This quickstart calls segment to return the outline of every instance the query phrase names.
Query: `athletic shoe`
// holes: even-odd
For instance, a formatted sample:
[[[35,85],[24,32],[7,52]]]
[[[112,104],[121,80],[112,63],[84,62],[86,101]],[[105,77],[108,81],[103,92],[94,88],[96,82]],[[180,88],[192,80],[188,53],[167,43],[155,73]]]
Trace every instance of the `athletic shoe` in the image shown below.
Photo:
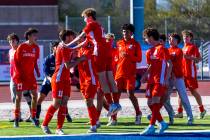
[[[97,133],[97,129],[96,126],[91,126],[89,130],[88,129],[87,133]]]
[[[141,115],[137,115],[135,119],[135,125],[140,125],[141,123]]]
[[[101,126],[101,125],[100,121],[97,121],[96,124],[96,128],[100,128]]]
[[[173,125],[174,123],[174,118],[173,117],[169,117],[169,125]]]
[[[175,114],[174,118],[183,118],[183,113],[178,113],[176,114]]]
[[[68,123],[71,123],[72,121],[72,119],[70,115],[68,114],[67,113],[66,118]]]
[[[60,135],[65,135],[64,131],[61,129],[56,129],[55,134]]]
[[[117,109],[116,103],[115,105],[114,103],[110,105],[109,110],[107,116],[108,117],[110,117],[114,111],[115,110]]]
[[[117,120],[110,120],[107,125],[108,126],[116,126],[117,124]]]
[[[192,126],[194,121],[193,119],[189,119],[187,123],[188,126]]]
[[[31,116],[29,116],[26,120],[25,118],[25,122],[33,122],[31,120]]]
[[[41,126],[43,133],[48,134],[46,135],[52,134],[52,133],[49,128],[50,127],[46,126],[41,125]]]
[[[159,131],[158,133],[160,134],[163,134],[166,129],[168,129],[168,124],[163,121],[161,122],[160,123],[159,128],[160,126]]]
[[[140,135],[154,135],[155,133],[155,127],[153,125],[149,125],[145,130],[140,133]]]
[[[204,118],[206,114],[206,110],[202,111],[204,112],[201,112],[199,117],[197,118],[199,119],[203,119]]]
[[[19,119],[14,119],[14,128],[18,128],[19,126]]]
[[[35,118],[31,118],[31,120],[32,124],[36,127],[39,127],[39,121]]]

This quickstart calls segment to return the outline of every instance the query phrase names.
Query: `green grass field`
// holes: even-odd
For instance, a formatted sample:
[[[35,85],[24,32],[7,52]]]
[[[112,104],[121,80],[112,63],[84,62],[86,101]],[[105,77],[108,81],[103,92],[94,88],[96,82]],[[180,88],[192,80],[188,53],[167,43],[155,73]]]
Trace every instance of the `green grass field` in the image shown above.
[[[110,126],[108,127],[106,126],[107,120],[106,118],[101,119],[102,125],[100,129],[98,129],[99,134],[100,133],[136,133],[141,132],[148,125],[148,121],[145,117],[143,118],[142,119],[142,124],[138,126],[134,124],[134,119],[132,118],[119,118],[118,121],[118,125],[116,126]],[[36,128],[30,123],[23,122],[21,123],[19,128],[13,128],[13,123],[12,123],[5,121],[0,121],[0,136],[29,135],[43,135],[41,128]],[[210,130],[210,116],[208,116],[205,119],[201,120],[195,119],[194,124],[193,126],[187,126],[186,123],[186,118],[180,119],[175,119],[175,124],[169,127],[169,130],[177,131],[192,130]],[[74,118],[73,123],[65,123],[63,128],[65,133],[68,134],[82,134],[86,133],[88,128],[89,128],[89,125],[87,125],[88,119],[75,119]],[[50,123],[50,127],[52,131],[53,133],[56,127],[56,120],[54,120]],[[168,120],[169,119],[165,118],[167,122]]]

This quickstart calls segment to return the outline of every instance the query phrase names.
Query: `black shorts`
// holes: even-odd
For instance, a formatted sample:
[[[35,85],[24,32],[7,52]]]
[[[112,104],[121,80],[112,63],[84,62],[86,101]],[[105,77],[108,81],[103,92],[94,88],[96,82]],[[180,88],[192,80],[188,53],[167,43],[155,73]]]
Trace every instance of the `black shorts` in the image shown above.
[[[45,94],[47,96],[50,91],[52,90],[50,81],[45,78],[40,89],[40,93]]]

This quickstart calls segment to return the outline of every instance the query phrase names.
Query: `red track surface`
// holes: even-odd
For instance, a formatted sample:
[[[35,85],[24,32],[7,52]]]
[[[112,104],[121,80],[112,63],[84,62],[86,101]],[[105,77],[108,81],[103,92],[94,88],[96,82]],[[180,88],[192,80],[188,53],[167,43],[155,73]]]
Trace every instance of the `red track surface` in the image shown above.
[[[0,86],[0,103],[9,102],[11,102],[10,97],[9,87],[8,85],[6,86]],[[199,93],[203,96],[210,96],[210,81],[200,81],[199,84],[199,90],[198,88]],[[71,100],[81,100],[82,98],[82,97],[79,91],[74,87],[72,87]],[[144,94],[140,94],[139,91],[136,95],[138,96],[136,97],[144,97]],[[126,94],[122,94],[121,98],[127,98],[127,95]],[[46,100],[51,100],[51,94],[49,94]],[[141,88],[141,89],[145,89],[145,85],[144,84]]]

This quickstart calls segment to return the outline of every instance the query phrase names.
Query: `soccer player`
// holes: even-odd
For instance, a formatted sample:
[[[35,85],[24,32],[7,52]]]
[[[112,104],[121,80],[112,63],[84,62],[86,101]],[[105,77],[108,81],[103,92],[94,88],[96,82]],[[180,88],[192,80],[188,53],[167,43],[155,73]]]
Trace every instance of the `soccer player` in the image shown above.
[[[57,122],[57,128],[55,133],[59,135],[64,135],[64,133],[62,129],[64,122],[66,114],[68,100],[70,96],[71,85],[70,84],[70,68],[76,65],[80,62],[86,59],[85,57],[81,57],[76,60],[77,61],[72,62],[71,58],[72,52],[70,48],[64,47],[64,43],[60,43],[57,48],[56,51],[56,57],[55,61],[56,66],[55,71],[52,77],[51,83],[52,87],[52,92],[53,102],[49,107],[45,116],[44,120],[42,124],[42,129],[45,134],[51,134],[51,132],[48,126],[49,123],[54,115],[54,114],[58,109]],[[75,33],[71,30],[62,30],[59,34],[60,40],[64,42],[66,44],[72,41],[75,37]]]
[[[172,62],[171,64],[169,53],[159,41],[159,33],[156,29],[152,28],[148,28],[143,31],[143,36],[145,40],[148,44],[152,46],[146,53],[146,60],[148,65],[148,69],[147,71],[142,77],[141,81],[144,82],[148,76],[148,80],[146,96],[148,99],[148,105],[151,110],[152,114],[152,116],[150,120],[150,125],[140,134],[145,135],[155,134],[155,128],[154,126],[157,120],[160,123],[159,128],[159,134],[162,134],[168,128],[168,124],[164,121],[160,113],[160,109],[162,108],[163,102],[162,104],[162,99],[165,95],[168,82],[171,73],[172,67]]]
[[[38,98],[37,105],[37,109],[36,118],[39,119],[40,117],[41,109],[41,105],[44,100],[47,96],[50,91],[52,90],[51,87],[51,82],[52,76],[55,70],[55,57],[56,49],[59,43],[59,41],[54,41],[53,43],[52,41],[50,48],[52,53],[45,58],[44,67],[45,78],[44,78],[40,91]],[[72,122],[72,120],[69,114],[68,113],[68,108],[67,110],[66,117],[68,122]]]
[[[12,33],[8,35],[7,40],[9,43],[11,47],[10,51],[9,49],[9,54],[10,70],[10,77],[11,75],[10,83],[10,87],[11,99],[13,103],[14,104],[15,104],[16,96],[17,93],[15,85],[13,78],[14,78],[16,69],[15,68],[14,55],[18,47],[19,41],[19,37],[14,33]],[[29,92],[25,92],[23,93],[29,107],[30,110],[31,107],[31,96]],[[20,122],[24,120],[21,119],[21,115],[20,114],[19,120]],[[14,122],[15,120],[16,119],[11,119],[10,122]],[[27,118],[26,120],[28,120]]]
[[[177,90],[182,103],[185,109],[187,114],[188,120],[187,124],[190,125],[194,124],[193,123],[193,116],[192,111],[188,97],[184,81],[182,69],[183,65],[182,64],[183,54],[182,50],[178,47],[178,45],[181,41],[181,37],[176,33],[172,33],[169,37],[169,43],[170,47],[169,48],[170,58],[172,62],[173,65],[171,77],[169,82],[168,93],[166,99],[166,103],[165,101],[164,106],[169,114],[171,113],[169,112],[174,112],[172,107],[170,103],[170,96],[173,90],[174,85],[175,86]],[[169,116],[170,122],[172,125],[173,123],[173,116]]]
[[[103,27],[97,22],[96,17],[96,13],[95,9],[91,8],[88,8],[84,10],[81,15],[86,23],[86,25],[81,34],[74,39],[71,43],[65,45],[70,46],[71,46],[75,44],[77,42],[83,37],[86,36],[88,41],[92,42],[94,45],[94,50],[93,54],[95,55],[95,60],[97,72],[97,74],[99,78],[99,82],[102,90],[104,94],[112,92],[113,94],[114,102],[115,103],[111,105],[110,110],[108,114],[108,116],[112,116],[110,115],[117,113],[121,108],[120,104],[117,101],[119,96],[117,87],[113,76],[113,72],[111,70],[110,65],[107,61],[109,56],[108,57],[107,45],[106,41],[104,37]]]
[[[33,28],[29,28],[25,33],[25,37],[26,41],[21,44],[20,44],[15,53],[14,59],[15,63],[16,70],[17,70],[14,78],[14,82],[16,87],[17,92],[16,96],[15,107],[14,114],[15,112],[15,118],[14,127],[19,127],[18,118],[19,120],[20,110],[20,106],[22,94],[23,91],[29,90],[32,96],[31,109],[31,120],[33,124],[38,128],[39,124],[36,118],[37,95],[37,85],[34,70],[35,69],[37,76],[40,77],[40,73],[38,68],[37,61],[39,58],[39,53],[40,51],[38,46],[36,42],[38,37],[37,36],[38,30],[37,30]]]
[[[202,59],[199,52],[198,48],[191,42],[193,38],[193,34],[192,31],[188,30],[183,30],[182,33],[183,40],[184,42],[183,55],[184,55],[183,62],[183,69],[184,79],[186,87],[190,90],[191,93],[195,98],[199,106],[200,114],[199,119],[203,119],[206,113],[206,110],[205,110],[203,105],[201,96],[200,95],[197,91],[198,85],[197,78],[196,63],[200,62]],[[179,104],[178,113],[176,116],[177,117],[183,117],[183,109],[181,104]]]
[[[135,29],[135,27],[131,24],[124,24],[121,29],[122,31],[123,38],[118,41],[117,44],[117,59],[118,57],[116,73],[115,78],[119,92],[119,93],[126,92],[127,92],[128,96],[134,107],[136,114],[135,120],[135,124],[137,125],[141,124],[141,119],[142,113],[140,110],[139,106],[138,101],[134,93],[135,91],[136,71],[136,64],[137,62],[141,62],[142,58],[142,54],[140,44],[133,38],[132,37],[134,33]]]
[[[78,53],[78,57],[80,57],[84,55],[87,59],[79,64],[78,67],[79,72],[80,90],[86,103],[90,121],[91,128],[86,132],[91,133],[96,133],[97,131],[97,121],[98,117],[97,110],[93,102],[95,95],[97,91],[97,78],[94,60],[93,54],[94,46],[90,41],[89,43],[87,39],[85,44],[80,48]],[[80,40],[80,43],[85,41],[85,37]]]

